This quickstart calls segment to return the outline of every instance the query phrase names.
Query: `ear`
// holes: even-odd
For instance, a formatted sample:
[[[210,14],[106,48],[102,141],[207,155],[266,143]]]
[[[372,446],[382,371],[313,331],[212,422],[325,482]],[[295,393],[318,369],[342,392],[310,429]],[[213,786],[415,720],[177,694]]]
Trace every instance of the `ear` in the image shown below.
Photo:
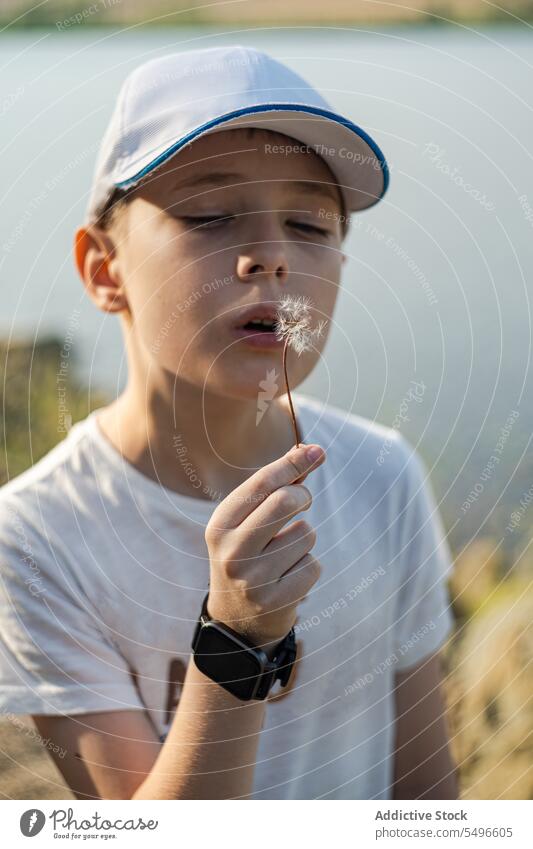
[[[76,230],[74,241],[74,254],[76,266],[84,284],[88,295],[98,308],[105,312],[119,312],[130,309],[125,295],[121,270],[116,254],[116,245],[108,233],[95,225],[89,227],[81,227]]]

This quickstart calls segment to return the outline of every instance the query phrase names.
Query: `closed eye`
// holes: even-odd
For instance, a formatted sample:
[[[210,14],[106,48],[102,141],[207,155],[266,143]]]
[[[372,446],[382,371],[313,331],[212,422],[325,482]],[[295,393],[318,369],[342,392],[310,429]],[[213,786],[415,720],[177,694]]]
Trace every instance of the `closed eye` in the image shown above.
[[[330,236],[330,231],[320,227],[304,222],[292,221],[288,221],[289,225],[304,232],[311,233],[316,233],[323,236]]]
[[[206,229],[213,226],[217,226],[220,224],[227,223],[234,220],[235,216],[231,215],[217,215],[213,216],[182,216],[181,219],[195,229]]]

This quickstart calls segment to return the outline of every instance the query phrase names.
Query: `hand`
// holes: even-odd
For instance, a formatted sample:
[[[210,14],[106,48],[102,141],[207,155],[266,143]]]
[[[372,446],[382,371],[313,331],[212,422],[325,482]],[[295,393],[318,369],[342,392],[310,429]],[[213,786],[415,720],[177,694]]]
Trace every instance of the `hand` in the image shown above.
[[[315,531],[305,520],[299,519],[281,530],[287,521],[300,511],[309,508],[312,502],[311,492],[300,483],[313,470],[323,463],[326,455],[322,450],[319,459],[309,460],[305,453],[311,446],[293,447],[282,457],[259,470],[229,494],[215,509],[204,532],[210,559],[210,584],[207,608],[209,616],[222,622],[245,636],[270,655],[271,649],[284,638],[295,622],[297,606],[320,577],[322,566],[309,552],[317,540]]]

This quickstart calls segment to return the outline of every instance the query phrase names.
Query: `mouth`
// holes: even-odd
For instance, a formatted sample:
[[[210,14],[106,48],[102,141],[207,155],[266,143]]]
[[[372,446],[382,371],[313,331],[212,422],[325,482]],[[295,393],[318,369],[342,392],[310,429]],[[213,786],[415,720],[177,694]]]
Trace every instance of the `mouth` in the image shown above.
[[[264,302],[242,308],[238,313],[235,320],[235,327],[240,328],[245,327],[249,329],[268,332],[273,330],[277,315],[275,304],[270,302]]]
[[[275,309],[271,305],[265,304],[250,307],[242,312],[233,328],[235,334],[254,347],[266,348],[275,348],[282,347],[283,343],[277,337],[276,332],[277,328],[276,326],[277,318]]]
[[[252,319],[248,321],[243,325],[240,326],[240,329],[255,331],[262,333],[275,332],[275,318],[265,318],[263,319]]]

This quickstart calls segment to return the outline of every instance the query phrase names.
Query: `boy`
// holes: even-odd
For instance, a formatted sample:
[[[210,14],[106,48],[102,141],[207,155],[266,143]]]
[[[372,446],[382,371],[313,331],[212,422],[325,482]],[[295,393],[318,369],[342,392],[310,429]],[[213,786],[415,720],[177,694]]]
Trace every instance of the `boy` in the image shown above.
[[[1,489],[1,706],[6,711],[31,715],[39,731],[68,754],[55,760],[76,797],[146,799],[456,798],[457,788],[446,735],[438,651],[452,626],[444,580],[452,564],[421,460],[399,433],[296,392],[293,397],[301,446],[296,449],[281,373],[281,345],[267,323],[283,293],[310,298],[313,321],[332,318],[339,285],[347,214],[376,204],[388,187],[384,156],[366,133],[334,113],[316,91],[286,67],[254,49],[230,47],[172,55],[141,65],[125,82],[100,150],[85,225],[76,232],[75,260],[88,294],[100,310],[120,314],[129,368],[127,388],[113,403],[92,413],[40,462]],[[289,356],[291,385],[296,388],[314,368],[322,347]],[[286,524],[304,509],[309,517]]]

